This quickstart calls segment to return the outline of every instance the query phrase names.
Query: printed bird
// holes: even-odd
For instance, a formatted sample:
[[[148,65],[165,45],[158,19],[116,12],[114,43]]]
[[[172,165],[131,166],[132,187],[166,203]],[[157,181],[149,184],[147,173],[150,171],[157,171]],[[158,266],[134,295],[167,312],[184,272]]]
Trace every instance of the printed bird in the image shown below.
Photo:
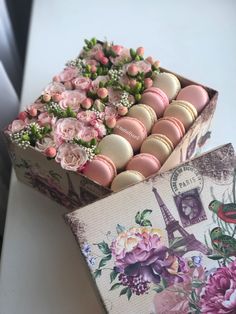
[[[227,223],[229,223],[236,224],[236,203],[229,203],[225,204],[217,200],[213,200],[209,205],[209,209],[215,213],[216,213],[219,218]]]
[[[236,256],[236,239],[231,236],[223,234],[222,229],[219,227],[215,227],[217,228],[212,229],[210,233],[211,240],[213,248],[219,253],[225,257]]]

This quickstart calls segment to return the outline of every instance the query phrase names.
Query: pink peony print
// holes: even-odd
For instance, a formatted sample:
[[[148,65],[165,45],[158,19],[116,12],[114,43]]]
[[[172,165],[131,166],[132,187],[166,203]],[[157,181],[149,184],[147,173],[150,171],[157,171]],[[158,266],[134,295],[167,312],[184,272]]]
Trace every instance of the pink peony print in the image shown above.
[[[217,269],[215,273],[211,274],[208,280],[205,288],[201,296],[201,313],[206,314],[214,314],[218,313],[225,314],[236,314],[236,260],[232,261],[227,267],[222,267]]]

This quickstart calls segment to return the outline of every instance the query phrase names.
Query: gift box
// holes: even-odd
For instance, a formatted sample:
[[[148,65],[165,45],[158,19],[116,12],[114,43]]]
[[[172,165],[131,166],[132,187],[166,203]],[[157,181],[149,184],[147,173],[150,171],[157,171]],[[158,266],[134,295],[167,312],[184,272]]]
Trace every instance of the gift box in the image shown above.
[[[9,152],[16,175],[19,180],[45,194],[69,209],[75,209],[113,193],[110,189],[102,186],[84,176],[83,174],[65,169],[52,158],[36,148],[24,143],[20,147],[16,135],[14,138],[9,136],[9,129],[4,132]],[[158,68],[158,72],[167,72],[176,75],[180,82],[182,88],[189,85],[196,84],[204,87],[209,96],[209,100],[206,106],[200,113],[195,121],[160,169],[161,172],[168,170],[200,153],[200,150],[210,136],[209,129],[216,105],[218,95],[217,91],[192,81],[163,68]],[[51,113],[58,109],[58,94],[62,84],[54,85],[51,83],[44,91],[56,89],[56,94],[51,103],[42,95],[38,98],[33,106],[28,107],[27,111],[20,114],[17,121],[21,124],[23,119],[30,120],[31,125],[34,124],[34,115],[38,117],[43,105],[48,107]],[[76,61],[71,61],[69,64],[77,69],[82,66],[81,59],[76,59]],[[67,108],[65,110],[60,108],[59,114],[67,114],[68,117],[73,116],[74,112]],[[64,88],[71,88],[69,80],[62,83]],[[84,84],[84,82],[73,81],[75,88],[79,88],[80,84]],[[91,66],[86,65],[83,71],[90,71]],[[64,81],[66,76],[71,75],[64,71],[63,76]],[[32,127],[37,134],[37,125]],[[43,127],[43,132],[47,132],[47,128]],[[41,122],[48,118],[43,116]],[[139,57],[136,54],[135,60]],[[109,128],[108,132],[112,132]],[[87,51],[90,48],[86,47]],[[88,75],[84,72],[83,75]]]
[[[104,312],[115,314],[122,313],[136,314],[191,313],[235,313],[236,265],[236,192],[235,188],[236,176],[236,166],[233,146],[229,144],[181,164],[171,170],[153,176],[140,183],[134,185],[66,215],[66,219],[79,245],[93,277],[103,303]]]

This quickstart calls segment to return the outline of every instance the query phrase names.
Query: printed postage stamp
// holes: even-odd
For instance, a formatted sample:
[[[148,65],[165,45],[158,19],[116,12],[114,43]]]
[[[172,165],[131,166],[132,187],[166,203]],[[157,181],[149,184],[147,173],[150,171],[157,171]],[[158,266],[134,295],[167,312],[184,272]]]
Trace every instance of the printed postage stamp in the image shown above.
[[[200,222],[207,219],[207,217],[200,198],[199,193],[197,188],[193,189],[174,196],[174,199],[180,218],[183,227],[187,227]]]

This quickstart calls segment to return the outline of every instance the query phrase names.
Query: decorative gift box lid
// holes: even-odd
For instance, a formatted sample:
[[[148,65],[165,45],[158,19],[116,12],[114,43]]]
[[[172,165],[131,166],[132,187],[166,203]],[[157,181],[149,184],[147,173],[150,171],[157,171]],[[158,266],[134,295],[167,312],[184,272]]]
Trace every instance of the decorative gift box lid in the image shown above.
[[[230,143],[183,164],[171,170],[152,177],[144,181],[66,215],[66,219],[72,230],[84,255],[97,286],[106,311],[110,313],[148,314],[175,313],[236,313],[236,193],[235,189],[236,173],[234,150]]]

